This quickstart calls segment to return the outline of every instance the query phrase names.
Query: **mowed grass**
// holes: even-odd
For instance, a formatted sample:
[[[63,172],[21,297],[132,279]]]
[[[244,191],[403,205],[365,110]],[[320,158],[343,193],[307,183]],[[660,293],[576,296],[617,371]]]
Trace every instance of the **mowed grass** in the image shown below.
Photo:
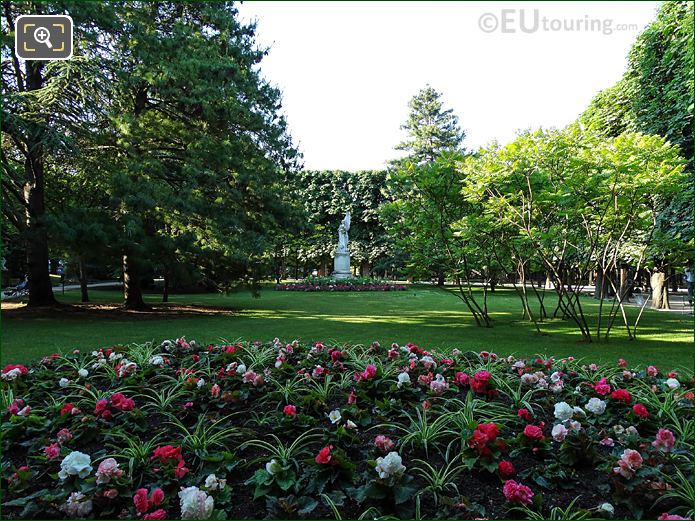
[[[364,344],[377,340],[383,345],[412,342],[428,349],[445,351],[456,347],[462,350],[490,350],[502,355],[531,356],[537,354],[559,357],[571,355],[605,363],[624,357],[632,365],[654,364],[665,369],[678,367],[692,369],[694,361],[692,315],[645,310],[636,341],[629,341],[622,326],[617,323],[609,342],[583,343],[573,323],[557,319],[542,323],[543,334],[536,333],[532,323],[521,319],[520,303],[512,290],[501,289],[488,298],[494,324],[491,328],[477,327],[463,304],[451,290],[416,286],[401,292],[329,293],[277,292],[269,284],[256,299],[250,293],[174,295],[170,298],[171,303],[235,309],[233,315],[151,317],[140,319],[123,316],[78,316],[10,318],[2,312],[2,363],[26,362],[59,350],[92,349],[111,345],[155,341],[182,336],[205,343],[239,339],[267,341],[277,337],[287,342],[295,339],[355,344]],[[119,291],[90,290],[91,301],[95,303],[120,302],[122,297]],[[598,303],[587,297],[584,301],[585,311],[594,323]],[[65,303],[78,303],[79,293],[74,291],[58,298]],[[548,311],[552,313],[556,299],[549,291],[545,301]],[[148,295],[146,301],[160,303],[161,295]],[[634,316],[638,309],[632,308],[629,312]]]

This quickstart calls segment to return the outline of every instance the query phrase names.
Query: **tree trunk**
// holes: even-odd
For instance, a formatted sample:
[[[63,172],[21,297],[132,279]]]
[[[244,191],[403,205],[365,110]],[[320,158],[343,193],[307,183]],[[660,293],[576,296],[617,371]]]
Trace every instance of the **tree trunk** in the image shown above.
[[[437,273],[437,285],[442,288],[445,284],[445,277],[444,273],[442,269],[439,269]]]
[[[164,268],[163,279],[163,289],[162,302],[166,304],[169,300],[169,274],[168,269]]]
[[[144,309],[147,307],[143,299],[140,275],[139,271],[136,266],[134,260],[124,253],[123,260],[123,276],[124,298],[124,306],[128,309]]]
[[[627,301],[631,295],[632,288],[629,280],[628,273],[628,268],[624,267],[621,267],[619,273],[620,280],[619,283],[619,299],[622,301]]]
[[[603,300],[608,296],[608,284],[604,272],[601,268],[597,268],[596,275],[594,283],[594,299]]]
[[[677,292],[679,288],[678,279],[675,268],[671,268],[670,272],[670,276],[671,288],[673,292]]]
[[[47,232],[43,221],[45,213],[44,188],[44,151],[41,142],[41,129],[35,129],[27,140],[27,156],[24,164],[26,179],[23,192],[24,199],[26,203],[26,217],[28,244],[27,249],[29,307],[49,306],[57,304],[52,289],[51,280],[49,274],[49,253]],[[26,66],[27,74],[26,78],[27,90],[31,91],[40,89],[43,84],[42,69],[43,65],[39,62],[27,61]]]
[[[81,295],[81,302],[85,303],[89,302],[87,272],[85,263],[82,257],[80,257],[78,263],[79,261],[79,275]]]
[[[652,289],[652,307],[655,309],[670,309],[668,294],[668,288],[666,272],[664,271],[656,271],[652,273],[650,280]]]
[[[370,264],[368,260],[364,260],[361,262],[360,269],[362,278],[363,277],[369,277],[370,273]]]

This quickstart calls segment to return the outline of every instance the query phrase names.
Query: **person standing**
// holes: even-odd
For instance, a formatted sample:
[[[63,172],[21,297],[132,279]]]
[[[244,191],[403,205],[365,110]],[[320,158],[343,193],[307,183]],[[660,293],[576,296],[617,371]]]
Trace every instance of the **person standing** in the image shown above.
[[[695,274],[690,267],[686,267],[685,270],[684,277],[687,287],[689,305],[693,306],[693,290],[695,282]]]

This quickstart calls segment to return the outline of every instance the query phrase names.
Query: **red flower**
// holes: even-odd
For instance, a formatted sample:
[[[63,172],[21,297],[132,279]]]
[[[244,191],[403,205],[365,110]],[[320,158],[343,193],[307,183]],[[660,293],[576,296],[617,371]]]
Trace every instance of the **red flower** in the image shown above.
[[[514,467],[512,462],[507,460],[499,461],[498,468],[498,473],[502,479],[507,479],[513,476],[516,471]]]
[[[162,463],[166,464],[172,460],[174,461],[178,461],[183,459],[180,446],[174,447],[170,445],[165,445],[154,449],[153,455],[150,460],[158,459]]]
[[[95,416],[100,417],[104,419],[111,419],[112,414],[109,408],[108,402],[105,398],[97,401],[96,406],[94,412]]]
[[[184,466],[185,462],[182,458],[178,463],[175,472],[175,477],[177,478],[181,478],[188,474],[189,473],[189,469],[188,468]]]
[[[526,409],[522,408],[518,410],[517,416],[522,419],[528,421],[532,420],[532,416],[530,412]]]
[[[289,404],[291,405],[286,405],[283,409],[283,413],[288,416],[294,416],[298,413],[297,412],[296,406]]]
[[[648,418],[650,415],[646,408],[643,404],[637,403],[633,406],[632,410],[636,416],[643,418]]]
[[[62,408],[60,412],[60,416],[65,416],[63,415],[68,414],[72,413],[73,409],[75,409],[74,405],[70,403],[66,403]]]
[[[194,362],[198,362],[200,360],[200,356],[196,354],[194,354],[192,355],[192,359]]]
[[[20,375],[25,375],[28,371],[26,367],[20,364],[9,364],[2,370],[2,374],[5,374],[12,370],[17,369],[20,371]]]
[[[143,519],[146,520],[162,520],[166,519],[167,514],[165,510],[163,509],[158,509],[151,513],[143,515]]]
[[[138,489],[133,497],[133,502],[135,506],[137,514],[144,514],[148,510],[149,506],[148,494],[147,489],[143,488]]]
[[[528,425],[524,428],[523,435],[528,439],[534,441],[543,441],[544,437],[543,433],[542,426]]]
[[[333,445],[329,445],[320,450],[320,451],[315,458],[316,463],[325,465],[331,461],[332,457],[331,452]]]
[[[154,506],[158,506],[161,504],[165,497],[164,493],[161,488],[157,488],[152,492],[151,497],[151,501]]]
[[[133,399],[125,397],[122,393],[114,393],[111,397],[111,405],[118,410],[123,411],[130,411],[134,409],[135,403]]]
[[[499,433],[498,427],[493,423],[489,423],[485,424],[479,424],[476,428],[468,442],[469,447],[477,450],[480,456],[487,457],[491,454],[490,448],[488,446],[491,442],[495,441]]]
[[[621,402],[628,404],[631,402],[631,395],[629,391],[622,389],[618,389],[613,391],[610,396],[613,400]]]
[[[455,375],[455,380],[454,380],[457,385],[464,386],[469,385],[470,381],[470,379],[469,375],[463,372],[457,372]]]

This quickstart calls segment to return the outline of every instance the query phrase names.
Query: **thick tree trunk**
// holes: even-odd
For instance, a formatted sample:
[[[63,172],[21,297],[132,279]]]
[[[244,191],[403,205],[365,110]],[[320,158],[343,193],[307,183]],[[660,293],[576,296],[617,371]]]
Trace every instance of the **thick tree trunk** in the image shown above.
[[[442,269],[439,269],[437,273],[437,285],[442,288],[445,284],[445,277],[444,273]]]
[[[364,260],[361,262],[360,269],[362,278],[363,277],[369,277],[370,273],[370,264],[368,260]]]
[[[81,302],[85,303],[89,302],[87,273],[86,266],[84,261],[81,257],[79,260],[79,275],[81,295]]]
[[[28,239],[27,248],[29,307],[49,306],[58,304],[53,294],[51,280],[49,274],[49,253],[47,232],[43,220],[45,213],[44,188],[44,153],[40,134],[42,130],[36,129],[27,140],[27,156],[24,163],[26,179],[23,192],[26,208],[27,235]],[[27,90],[31,91],[40,89],[43,83],[42,70],[43,65],[39,62],[26,61],[26,76]]]
[[[651,281],[652,293],[652,307],[655,309],[670,309],[668,294],[667,276],[665,271],[657,271],[652,273],[650,281]]]
[[[123,256],[123,276],[124,298],[124,306],[128,309],[144,309],[147,307],[143,299],[140,274],[134,261],[127,254]]]

